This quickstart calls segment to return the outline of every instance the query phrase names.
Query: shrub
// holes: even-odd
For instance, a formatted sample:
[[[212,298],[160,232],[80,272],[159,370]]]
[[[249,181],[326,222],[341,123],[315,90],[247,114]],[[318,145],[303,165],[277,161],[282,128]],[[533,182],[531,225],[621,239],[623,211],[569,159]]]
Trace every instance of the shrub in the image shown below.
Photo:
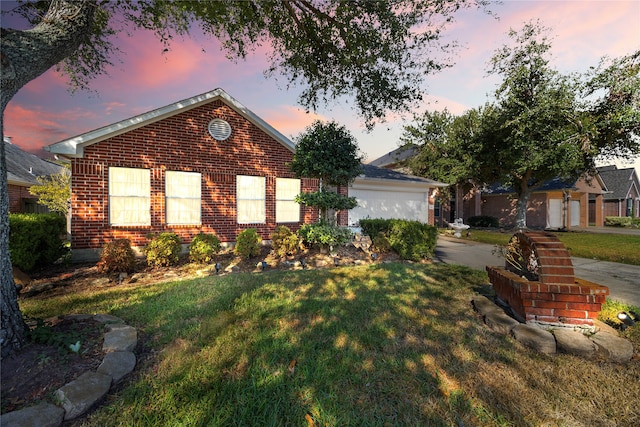
[[[498,218],[492,216],[484,215],[477,216],[473,216],[467,219],[467,224],[473,227],[488,227],[499,228],[499,222]]]
[[[416,261],[430,257],[434,254],[437,236],[437,231],[436,227],[421,223],[417,221],[393,220],[389,236],[389,241],[392,248],[404,259]]]
[[[242,258],[247,259],[260,254],[260,248],[261,238],[258,234],[256,229],[252,228],[244,230],[240,232],[236,239],[236,243],[234,249],[234,253],[242,257]]]
[[[382,253],[387,253],[391,251],[391,245],[389,240],[385,234],[380,232],[373,238],[372,242],[373,246],[377,252]]]
[[[25,272],[31,271],[37,266],[43,266],[51,264],[66,254],[68,250],[60,236],[66,234],[66,218],[57,214],[47,213],[49,214],[9,214],[9,249],[11,260],[14,266]]]
[[[191,262],[200,263],[208,263],[212,261],[214,257],[221,249],[221,243],[219,239],[216,235],[212,234],[199,233],[192,240],[189,246],[189,258]]]
[[[271,235],[272,244],[272,248],[276,256],[283,258],[290,255],[294,255],[299,251],[300,240],[297,234],[293,233],[287,226],[278,226]]]
[[[311,245],[315,244],[326,245],[332,247],[343,245],[351,241],[353,234],[348,228],[344,227],[327,224],[326,222],[319,222],[312,224],[306,224],[302,225],[298,233],[305,243]]]
[[[361,219],[359,222],[360,227],[361,227],[363,234],[370,236],[372,239],[377,236],[381,233],[386,233],[390,230],[391,226],[393,220],[389,219]]]
[[[622,217],[609,216],[605,217],[605,226],[620,227],[628,227],[632,225],[632,218],[630,217]]]
[[[116,239],[110,242],[106,243],[102,251],[99,263],[98,264],[98,269],[103,272],[132,272],[135,267],[135,255],[129,239],[122,238],[120,239]]]
[[[179,236],[174,233],[168,232],[161,233],[152,238],[148,245],[145,247],[144,251],[146,255],[148,265],[153,266],[169,266],[175,264],[179,261],[181,250],[181,241]]]

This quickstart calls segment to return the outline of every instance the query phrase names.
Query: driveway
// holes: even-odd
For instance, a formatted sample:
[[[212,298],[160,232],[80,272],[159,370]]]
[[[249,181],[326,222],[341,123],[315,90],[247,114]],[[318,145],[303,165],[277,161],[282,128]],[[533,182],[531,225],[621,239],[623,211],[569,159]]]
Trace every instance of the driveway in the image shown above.
[[[574,268],[575,276],[608,287],[610,292],[609,299],[640,307],[640,266],[638,266],[572,257]],[[505,264],[504,258],[496,253],[495,246],[443,236],[439,236],[437,243],[434,260],[442,263],[463,265],[474,269],[485,270],[486,265],[501,266]]]

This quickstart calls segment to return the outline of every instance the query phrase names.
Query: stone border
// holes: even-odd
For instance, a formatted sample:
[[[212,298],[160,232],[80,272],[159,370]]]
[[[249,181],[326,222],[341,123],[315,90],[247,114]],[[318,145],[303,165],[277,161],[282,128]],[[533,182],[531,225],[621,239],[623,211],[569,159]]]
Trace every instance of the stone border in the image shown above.
[[[136,364],[136,357],[133,351],[137,344],[137,334],[136,329],[125,324],[122,319],[106,314],[96,315],[68,315],[64,319],[92,320],[105,324],[105,332],[102,351],[107,351],[102,362],[95,372],[91,371],[86,372],[76,379],[55,391],[55,396],[60,404],[56,405],[47,402],[4,414],[0,418],[0,426],[25,426],[58,427],[65,421],[74,419],[86,413],[91,407],[105,396],[114,384],[118,383],[133,370]]]
[[[590,359],[596,359],[619,363],[627,363],[633,356],[633,346],[631,342],[618,336],[616,330],[601,322],[595,321],[597,325],[595,333],[586,335],[577,328],[556,326],[550,326],[548,330],[535,322],[521,323],[510,316],[493,301],[486,296],[475,296],[471,301],[474,310],[480,314],[484,323],[496,332],[506,335],[511,335],[518,342],[539,352],[550,355],[561,353],[571,354]]]

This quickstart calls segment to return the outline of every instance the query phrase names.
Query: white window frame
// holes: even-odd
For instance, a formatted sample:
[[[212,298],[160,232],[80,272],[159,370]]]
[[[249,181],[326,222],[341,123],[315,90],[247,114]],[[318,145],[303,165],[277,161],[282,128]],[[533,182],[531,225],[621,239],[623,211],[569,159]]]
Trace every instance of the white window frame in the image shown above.
[[[300,194],[301,188],[301,183],[300,179],[290,178],[276,178],[276,223],[296,223],[300,222],[300,205],[295,202],[295,197]]]
[[[167,225],[201,225],[201,174],[196,172],[170,171],[165,171],[165,220]]]
[[[266,178],[257,176],[236,175],[236,198],[237,224],[264,224],[266,221]]]
[[[151,226],[150,183],[150,170],[138,168],[109,167],[108,171],[109,177],[108,191],[109,203],[109,223],[113,226]]]

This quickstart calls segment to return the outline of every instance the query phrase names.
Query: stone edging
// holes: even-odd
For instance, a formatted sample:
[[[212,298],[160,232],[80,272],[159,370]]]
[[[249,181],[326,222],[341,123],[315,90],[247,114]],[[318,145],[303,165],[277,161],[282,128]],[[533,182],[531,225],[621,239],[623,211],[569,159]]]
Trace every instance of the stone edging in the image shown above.
[[[545,354],[567,353],[590,359],[597,359],[620,363],[629,362],[633,356],[633,346],[631,342],[618,336],[616,330],[601,322],[596,322],[596,333],[586,335],[576,328],[549,325],[545,327],[531,322],[521,323],[509,315],[489,298],[482,296],[475,296],[471,302],[473,307],[482,317],[485,324],[498,333],[514,336],[515,340],[528,347]]]
[[[103,349],[106,353],[102,362],[95,372],[91,371],[86,372],[76,379],[55,391],[55,396],[58,401],[58,405],[44,402],[34,406],[3,414],[0,418],[0,426],[27,426],[56,427],[61,425],[63,421],[72,420],[86,413],[93,405],[104,397],[112,386],[119,382],[134,369],[136,362],[136,357],[133,351],[137,344],[137,332],[134,328],[125,324],[122,319],[106,314],[96,315],[71,315],[64,317],[81,320],[94,320],[105,324],[105,331]]]

